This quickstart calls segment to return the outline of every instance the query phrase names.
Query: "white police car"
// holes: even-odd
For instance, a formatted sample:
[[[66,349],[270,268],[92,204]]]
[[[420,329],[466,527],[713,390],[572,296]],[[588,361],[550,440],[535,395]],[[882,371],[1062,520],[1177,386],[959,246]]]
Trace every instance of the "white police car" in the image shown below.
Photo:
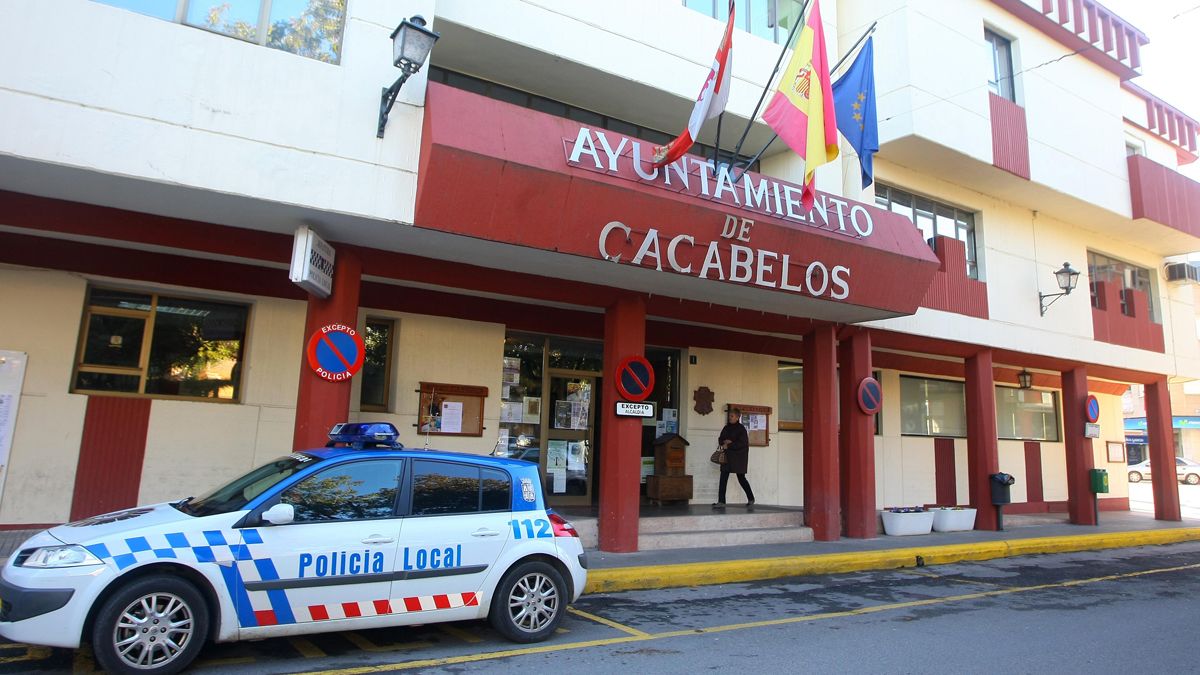
[[[0,577],[0,635],[12,641],[71,648],[90,641],[100,666],[111,672],[174,673],[189,665],[208,638],[220,642],[296,634],[484,618],[506,637],[519,642],[540,641],[554,632],[570,603],[581,595],[586,581],[586,557],[574,527],[545,506],[535,463],[437,451],[403,450],[390,423],[338,424],[330,434],[332,447],[296,453],[271,462],[203,496],[107,514],[53,528],[28,539],[6,564]]]

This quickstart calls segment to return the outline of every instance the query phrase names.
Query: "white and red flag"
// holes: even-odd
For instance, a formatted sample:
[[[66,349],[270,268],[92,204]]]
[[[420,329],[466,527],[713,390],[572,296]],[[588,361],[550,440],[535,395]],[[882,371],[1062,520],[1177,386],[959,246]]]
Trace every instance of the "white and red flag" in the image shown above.
[[[705,80],[685,130],[675,139],[665,146],[656,146],[652,160],[655,167],[662,166],[674,161],[686,153],[694,143],[704,122],[723,113],[727,103],[731,77],[732,37],[734,22],[734,0],[730,0],[728,21],[709,73]]]

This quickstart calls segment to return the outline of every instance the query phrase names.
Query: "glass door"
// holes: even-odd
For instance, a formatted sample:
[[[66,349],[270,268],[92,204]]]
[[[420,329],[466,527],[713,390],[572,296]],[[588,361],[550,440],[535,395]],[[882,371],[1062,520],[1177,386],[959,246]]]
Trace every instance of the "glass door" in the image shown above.
[[[546,494],[550,503],[558,505],[588,505],[592,504],[593,474],[595,465],[596,377],[589,373],[549,370],[548,405],[543,416],[543,436],[546,440],[543,465]]]

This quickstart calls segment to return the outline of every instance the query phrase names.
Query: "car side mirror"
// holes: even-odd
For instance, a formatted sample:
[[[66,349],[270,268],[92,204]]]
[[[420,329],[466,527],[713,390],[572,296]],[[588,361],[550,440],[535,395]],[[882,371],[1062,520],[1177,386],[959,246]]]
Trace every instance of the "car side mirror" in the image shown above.
[[[282,525],[292,523],[295,518],[295,511],[293,505],[283,503],[279,503],[271,507],[262,513],[261,518],[268,523],[275,525]]]

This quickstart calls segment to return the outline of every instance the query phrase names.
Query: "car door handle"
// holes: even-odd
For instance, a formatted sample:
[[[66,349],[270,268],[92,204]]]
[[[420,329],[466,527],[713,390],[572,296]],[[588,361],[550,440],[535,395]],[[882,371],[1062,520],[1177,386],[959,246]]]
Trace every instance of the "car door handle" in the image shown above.
[[[367,538],[362,540],[362,543],[367,544],[386,544],[395,542],[395,538],[389,537],[385,537],[381,535],[372,535]]]
[[[492,537],[497,536],[501,533],[498,531],[482,528],[473,532],[471,536],[476,537]]]

